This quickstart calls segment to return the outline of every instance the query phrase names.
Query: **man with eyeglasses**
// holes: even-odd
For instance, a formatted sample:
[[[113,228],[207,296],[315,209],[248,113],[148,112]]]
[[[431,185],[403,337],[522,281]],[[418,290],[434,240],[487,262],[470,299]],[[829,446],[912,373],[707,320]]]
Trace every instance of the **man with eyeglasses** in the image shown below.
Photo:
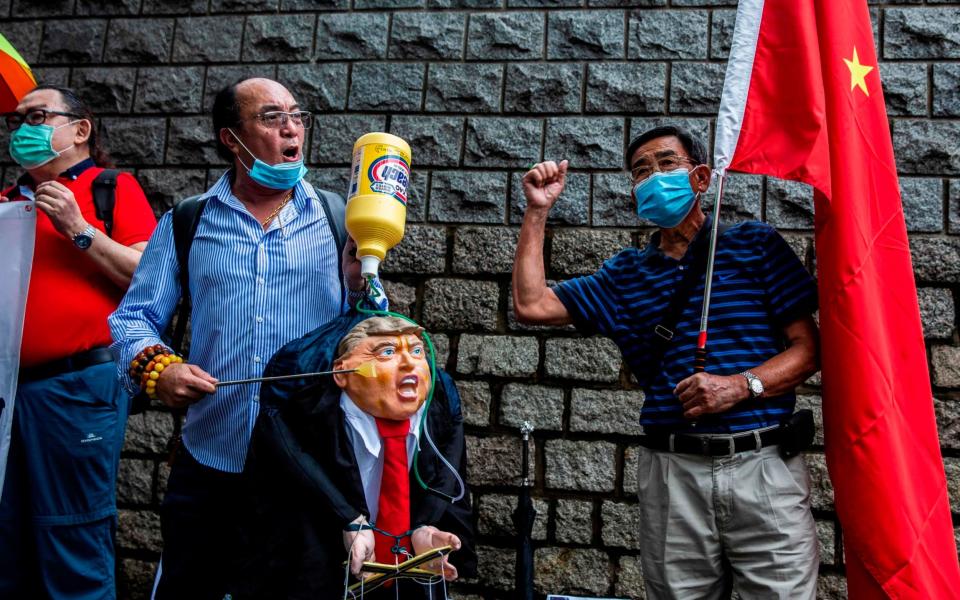
[[[781,423],[791,418],[795,403],[794,389],[818,369],[818,330],[812,316],[817,307],[816,285],[788,245],[770,225],[748,221],[723,229],[717,245],[710,318],[710,353],[704,373],[693,373],[705,276],[706,244],[712,224],[701,208],[700,197],[709,188],[711,173],[703,145],[683,129],[667,126],[649,130],[631,141],[626,156],[637,214],[659,227],[645,248],[626,248],[605,262],[595,274],[546,286],[542,244],[548,212],[564,188],[568,161],[539,163],[522,178],[528,205],[520,233],[513,275],[513,299],[518,318],[525,323],[556,325],[574,324],[583,335],[601,334],[614,340],[646,395],[640,418],[644,430],[639,451],[638,484],[642,565],[647,598],[725,598],[734,590],[743,598],[815,598],[818,558],[815,524],[810,511],[809,478],[802,457],[787,451],[788,436]]]
[[[304,180],[303,149],[310,118],[284,86],[269,79],[251,78],[222,89],[214,101],[212,119],[218,154],[232,165],[202,197],[206,199],[189,254],[189,285],[193,303],[189,362],[169,364],[154,381],[157,397],[170,408],[187,408],[180,447],[176,452],[161,510],[161,524],[164,546],[155,589],[155,598],[222,598],[228,591],[241,558],[238,523],[251,518],[242,472],[259,405],[259,383],[216,388],[217,381],[260,377],[271,356],[280,347],[342,314],[351,296],[364,289],[353,244],[348,243],[341,258],[325,201],[330,192],[319,192]],[[126,297],[109,321],[120,360],[119,377],[132,394],[143,384],[127,375],[130,364],[143,349],[164,344],[161,335],[169,323],[181,294],[171,212],[161,219]]]
[[[137,181],[129,173],[116,176],[112,214],[98,215],[92,188],[97,177],[113,163],[101,144],[93,113],[72,90],[43,84],[26,95],[13,112],[4,114],[11,157],[26,171],[13,186],[0,192],[1,202],[34,201],[36,209],[35,241],[27,295],[9,456],[0,509],[0,598],[114,598],[114,534],[116,527],[116,477],[129,406],[128,396],[116,380],[107,318],[121,300],[157,221]]]

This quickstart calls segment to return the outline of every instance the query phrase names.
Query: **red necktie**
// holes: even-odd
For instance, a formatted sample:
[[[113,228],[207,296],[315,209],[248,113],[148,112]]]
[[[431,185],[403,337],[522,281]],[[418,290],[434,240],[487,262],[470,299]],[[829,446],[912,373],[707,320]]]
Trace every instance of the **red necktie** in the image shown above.
[[[410,429],[410,420],[398,421],[376,418],[377,428],[383,440],[384,455],[376,527],[395,535],[403,534],[410,529],[410,514],[409,481],[406,442],[406,437]],[[375,552],[377,562],[391,565],[406,560],[405,556],[394,554],[390,549],[397,543],[396,539],[375,532]],[[398,542],[411,550],[410,539],[407,535]]]

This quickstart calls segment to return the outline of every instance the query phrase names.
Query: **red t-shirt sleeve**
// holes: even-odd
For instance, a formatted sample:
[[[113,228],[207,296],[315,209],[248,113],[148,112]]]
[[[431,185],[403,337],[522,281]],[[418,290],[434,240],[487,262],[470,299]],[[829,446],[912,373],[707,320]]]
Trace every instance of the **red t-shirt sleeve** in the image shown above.
[[[117,178],[116,197],[114,212],[114,223],[111,237],[117,242],[126,246],[148,241],[156,225],[156,219],[142,189],[136,179],[128,173],[121,173]]]

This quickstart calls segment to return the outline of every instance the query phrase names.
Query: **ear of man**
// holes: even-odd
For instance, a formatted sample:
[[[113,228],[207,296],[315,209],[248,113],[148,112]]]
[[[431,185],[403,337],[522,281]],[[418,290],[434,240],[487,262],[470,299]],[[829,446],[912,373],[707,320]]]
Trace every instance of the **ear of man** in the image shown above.
[[[703,193],[709,188],[712,171],[707,165],[698,165],[694,170],[693,174],[696,181],[696,185],[695,192]]]
[[[347,380],[347,374],[339,373],[334,373],[333,376],[334,382],[341,388],[345,387]],[[344,366],[342,361],[336,361],[333,365],[333,370],[343,370]]]
[[[74,143],[80,145],[88,142],[92,131],[92,125],[90,121],[86,119],[81,119],[77,124]]]
[[[234,155],[239,154],[240,147],[235,137],[235,134],[231,132],[229,128],[222,128],[219,132],[219,138],[222,144],[228,148]]]

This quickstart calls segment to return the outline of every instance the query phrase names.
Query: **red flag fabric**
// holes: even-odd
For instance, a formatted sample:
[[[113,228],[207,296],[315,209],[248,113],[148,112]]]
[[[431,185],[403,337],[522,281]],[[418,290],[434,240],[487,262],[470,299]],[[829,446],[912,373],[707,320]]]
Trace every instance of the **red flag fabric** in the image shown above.
[[[955,598],[960,592],[960,572],[934,412],[915,284],[867,0],[741,0],[717,126],[715,167],[801,181],[813,185],[820,312],[825,449],[844,541],[850,598]]]

